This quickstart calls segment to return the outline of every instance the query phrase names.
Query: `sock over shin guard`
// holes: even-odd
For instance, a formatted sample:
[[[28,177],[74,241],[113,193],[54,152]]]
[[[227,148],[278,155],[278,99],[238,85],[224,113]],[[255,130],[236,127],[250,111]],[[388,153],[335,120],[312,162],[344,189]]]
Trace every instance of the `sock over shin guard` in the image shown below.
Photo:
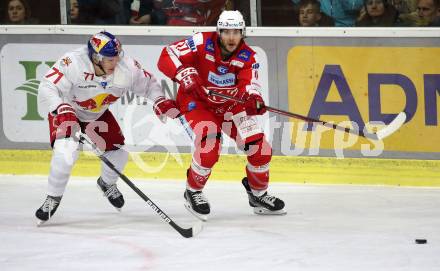
[[[115,167],[119,172],[122,172],[128,160],[128,152],[123,149],[116,149],[118,150],[107,151],[102,155],[107,158]],[[110,185],[116,183],[117,180],[119,176],[118,175],[115,171],[110,168],[102,161],[101,162],[101,177],[102,179],[105,183]]]
[[[50,167],[50,172],[48,178],[48,195],[55,197],[59,197],[63,195],[73,167],[75,163],[78,158],[78,147],[79,143],[72,138],[64,138],[56,140],[53,147],[53,152]]]

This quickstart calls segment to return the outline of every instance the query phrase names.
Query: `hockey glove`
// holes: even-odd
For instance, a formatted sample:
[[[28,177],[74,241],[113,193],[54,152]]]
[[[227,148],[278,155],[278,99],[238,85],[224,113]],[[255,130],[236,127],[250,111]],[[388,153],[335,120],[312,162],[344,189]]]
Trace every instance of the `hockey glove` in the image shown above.
[[[203,88],[203,84],[201,79],[197,71],[194,67],[187,67],[181,66],[183,67],[179,68],[176,74],[175,78],[176,80],[180,85],[186,93],[192,93],[198,97],[204,99],[206,99],[206,94]]]
[[[70,137],[72,134],[72,126],[74,130],[79,129],[79,123],[76,114],[75,110],[70,106],[72,105],[65,103],[61,103],[53,113],[55,115],[53,120],[53,124],[56,129],[56,138],[61,138]]]
[[[157,99],[154,104],[153,108],[155,113],[160,120],[164,123],[166,122],[166,117],[173,119],[179,116],[180,116],[180,112],[177,106],[175,101],[170,99],[166,99],[166,98],[162,96]]]
[[[66,103],[63,103],[59,105],[55,111],[54,126],[58,127],[62,125],[62,123],[73,122],[79,123],[78,122],[78,120],[76,116],[75,110],[70,105]],[[72,125],[71,123],[70,126]]]
[[[251,116],[254,115],[263,115],[266,111],[266,107],[263,99],[260,94],[256,91],[250,91],[250,93],[246,93],[244,97],[245,102],[244,105],[247,115]]]

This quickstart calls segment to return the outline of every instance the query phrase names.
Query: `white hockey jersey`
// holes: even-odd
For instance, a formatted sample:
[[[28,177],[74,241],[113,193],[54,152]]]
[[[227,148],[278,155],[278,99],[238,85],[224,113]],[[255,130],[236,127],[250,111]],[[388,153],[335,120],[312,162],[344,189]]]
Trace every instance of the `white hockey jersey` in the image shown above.
[[[86,46],[67,53],[59,59],[47,73],[41,81],[39,88],[38,97],[40,108],[48,109],[48,112],[53,112],[62,103],[68,103],[74,108],[80,121],[87,122],[93,121],[97,119],[107,110],[110,105],[116,101],[128,91],[147,98],[154,102],[160,97],[164,96],[164,92],[154,76],[143,69],[137,61],[126,55],[122,56],[115,69],[113,74],[108,76],[96,76],[93,65],[88,56],[88,51]]]

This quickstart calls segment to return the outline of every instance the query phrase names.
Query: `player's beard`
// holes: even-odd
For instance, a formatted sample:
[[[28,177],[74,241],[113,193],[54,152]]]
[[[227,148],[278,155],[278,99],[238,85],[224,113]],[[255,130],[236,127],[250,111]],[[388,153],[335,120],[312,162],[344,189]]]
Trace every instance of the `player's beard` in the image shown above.
[[[237,45],[232,51],[228,50],[226,46],[221,42],[220,37],[218,41],[218,42],[220,46],[222,58],[224,60],[229,59],[240,46],[243,41],[242,39]]]

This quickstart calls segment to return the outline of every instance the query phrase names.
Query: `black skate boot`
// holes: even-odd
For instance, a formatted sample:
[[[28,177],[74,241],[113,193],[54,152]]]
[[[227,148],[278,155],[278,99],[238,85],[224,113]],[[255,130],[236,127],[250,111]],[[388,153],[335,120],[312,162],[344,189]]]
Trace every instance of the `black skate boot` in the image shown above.
[[[57,209],[60,203],[61,199],[61,197],[56,197],[50,196],[48,195],[41,207],[37,210],[35,214],[36,216],[39,220],[36,225],[41,225],[47,221],[53,216]]]
[[[110,203],[111,203],[119,212],[121,207],[122,208],[125,202],[123,197],[116,185],[117,184],[110,185],[106,184],[102,179],[100,176],[97,181],[98,186],[103,192],[105,197],[107,197]]]
[[[266,191],[262,196],[254,196],[248,182],[248,180],[245,176],[242,181],[242,183],[245,188],[248,195],[249,205],[254,208],[254,213],[262,215],[283,215],[287,213],[284,209],[285,204],[282,200],[274,196],[268,195]]]
[[[203,221],[207,221],[207,216],[210,212],[210,206],[207,200],[203,194],[202,191],[197,191],[193,192],[187,189],[186,190],[184,194],[185,202],[185,206],[188,210],[189,211],[198,218]]]

